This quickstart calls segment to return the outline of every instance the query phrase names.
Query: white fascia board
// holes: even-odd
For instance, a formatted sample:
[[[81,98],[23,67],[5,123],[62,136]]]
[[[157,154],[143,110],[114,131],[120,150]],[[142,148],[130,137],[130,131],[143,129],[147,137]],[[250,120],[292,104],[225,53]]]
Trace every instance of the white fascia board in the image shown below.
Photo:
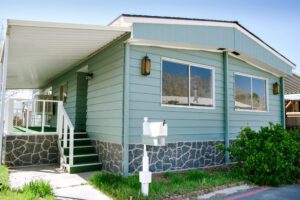
[[[233,22],[226,22],[212,21],[208,21],[180,19],[165,19],[161,18],[135,17],[129,17],[123,16],[119,19],[121,24],[125,27],[132,26],[133,23],[148,23],[161,24],[182,25],[188,25],[207,26],[228,27],[237,29],[238,30],[254,41],[261,46],[283,61],[287,64],[294,70],[297,66],[290,61],[271,48],[263,42],[250,33],[244,28],[237,24]],[[113,25],[112,23],[112,27],[116,27]]]
[[[107,31],[111,31],[130,32],[131,31],[130,27],[119,27],[107,26],[97,25],[79,24],[65,23],[51,22],[31,21],[22,20],[8,19],[8,26],[21,26],[30,27],[49,28],[53,28],[72,29],[91,30]]]

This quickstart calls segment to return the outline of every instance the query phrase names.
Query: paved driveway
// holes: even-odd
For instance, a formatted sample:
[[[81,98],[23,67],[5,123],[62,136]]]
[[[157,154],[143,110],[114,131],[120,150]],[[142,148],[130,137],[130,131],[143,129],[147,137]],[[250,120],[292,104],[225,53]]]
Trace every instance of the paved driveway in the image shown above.
[[[237,193],[231,195],[220,197],[214,199],[223,200],[300,200],[300,186],[299,184],[297,185],[292,185],[277,187],[270,187],[256,188]]]
[[[98,190],[95,189],[91,186],[87,182],[91,176],[94,172],[88,172],[76,174],[71,174],[62,172],[57,166],[41,166],[37,167],[27,167],[14,169],[10,169],[9,179],[12,188],[21,188],[24,184],[29,182],[32,180],[37,180],[42,179],[49,182],[53,187],[56,199],[61,200],[110,200],[110,198],[105,195]]]

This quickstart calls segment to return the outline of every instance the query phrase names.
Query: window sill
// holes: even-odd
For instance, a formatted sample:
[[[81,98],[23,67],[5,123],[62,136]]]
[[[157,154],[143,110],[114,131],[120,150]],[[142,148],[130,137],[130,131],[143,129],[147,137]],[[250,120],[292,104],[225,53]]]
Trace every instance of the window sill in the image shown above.
[[[266,113],[270,111],[266,110],[264,111],[254,110],[240,109],[235,109],[235,111],[240,112],[248,112],[261,113]]]
[[[175,105],[161,104],[161,107],[167,107],[176,108],[180,108],[195,109],[200,109],[207,110],[211,110],[215,109],[215,106],[210,107],[198,106],[187,106],[179,105]]]

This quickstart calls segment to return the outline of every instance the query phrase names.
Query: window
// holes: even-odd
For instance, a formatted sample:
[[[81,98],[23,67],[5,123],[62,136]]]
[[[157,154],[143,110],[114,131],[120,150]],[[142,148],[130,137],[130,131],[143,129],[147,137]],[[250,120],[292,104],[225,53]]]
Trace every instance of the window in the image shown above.
[[[246,75],[235,74],[235,108],[239,110],[246,110],[263,111],[267,111],[267,80],[262,78],[255,77]]]
[[[214,107],[214,88],[213,84],[214,74],[213,69],[205,66],[199,66],[192,64],[171,61],[167,60],[162,60],[162,104],[167,105],[185,106],[202,107]]]

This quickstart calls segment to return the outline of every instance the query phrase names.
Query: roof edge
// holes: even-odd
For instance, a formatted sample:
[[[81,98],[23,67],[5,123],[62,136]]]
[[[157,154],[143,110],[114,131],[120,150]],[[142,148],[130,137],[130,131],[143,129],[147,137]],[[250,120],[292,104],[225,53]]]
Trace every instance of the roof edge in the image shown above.
[[[69,23],[53,22],[40,21],[22,20],[12,19],[8,19],[7,21],[7,25],[10,26],[20,26],[31,27],[50,28],[54,28],[73,29],[94,30],[98,30],[117,31],[130,32],[131,30],[130,28],[126,27],[116,27],[100,25],[82,24]]]

